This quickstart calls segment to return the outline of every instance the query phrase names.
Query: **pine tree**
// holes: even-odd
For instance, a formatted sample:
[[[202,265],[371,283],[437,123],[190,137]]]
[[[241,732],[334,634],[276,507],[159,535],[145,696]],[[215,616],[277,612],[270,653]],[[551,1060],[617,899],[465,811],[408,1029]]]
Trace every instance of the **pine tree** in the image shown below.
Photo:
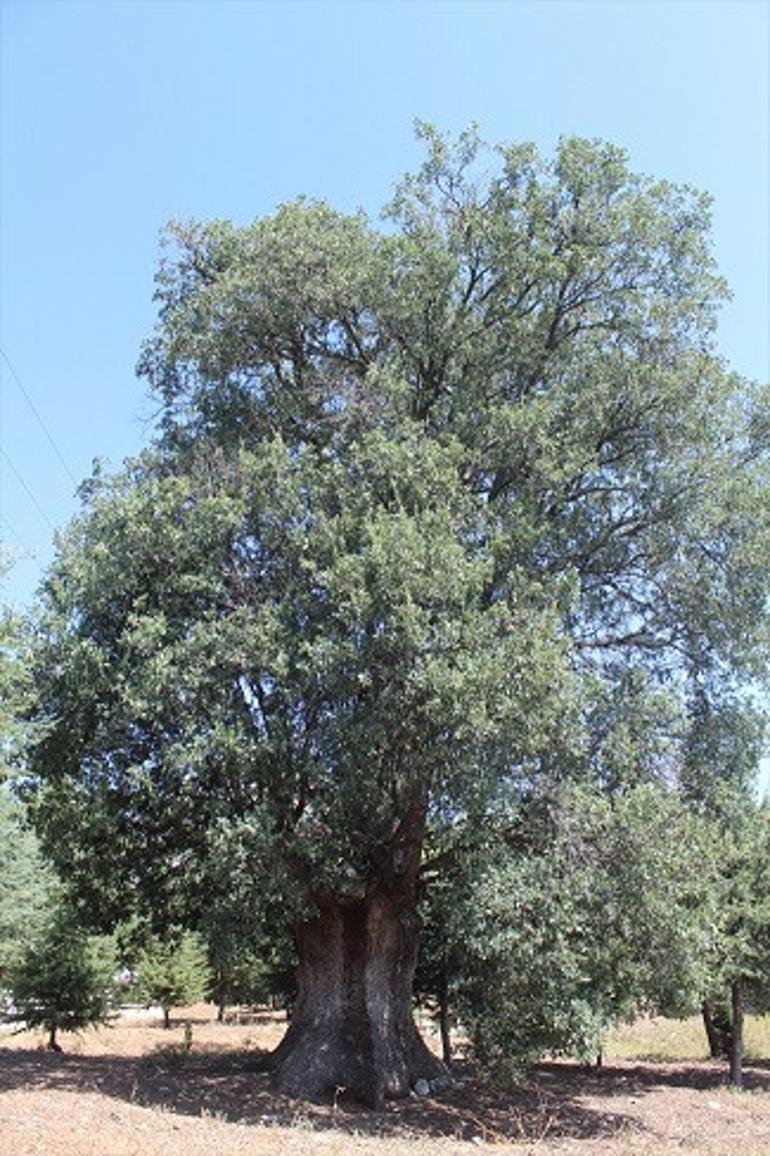
[[[165,1027],[170,1028],[170,1013],[172,1008],[188,1006],[204,998],[210,979],[209,967],[205,948],[199,936],[191,932],[179,932],[162,938],[155,935],[148,938],[136,961],[139,995],[150,1004],[157,1004],[163,1009]]]
[[[111,940],[91,938],[84,932],[66,903],[61,903],[40,936],[25,951],[9,975],[15,1009],[15,1018],[31,1028],[42,1027],[48,1032],[48,1048],[61,1050],[57,1040],[58,1031],[74,1031],[108,1022],[113,1008],[112,979],[115,967],[113,946]]]

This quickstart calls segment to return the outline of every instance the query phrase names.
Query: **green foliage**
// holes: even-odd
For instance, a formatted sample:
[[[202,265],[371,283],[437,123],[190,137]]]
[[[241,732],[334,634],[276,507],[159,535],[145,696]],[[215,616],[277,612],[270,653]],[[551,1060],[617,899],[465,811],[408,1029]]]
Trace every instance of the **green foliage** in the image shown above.
[[[204,912],[234,896],[241,910],[305,915],[320,894],[353,901],[381,890],[414,894],[427,824],[438,862],[460,861],[471,839],[481,847],[535,798],[558,800],[514,857],[482,866],[470,941],[486,991],[509,994],[511,1046],[582,1046],[643,999],[678,1005],[690,989],[692,943],[700,943],[687,822],[668,794],[644,794],[649,782],[695,781],[704,721],[738,701],[746,679],[766,677],[770,514],[767,394],[728,371],[712,345],[716,313],[726,291],[710,257],[708,197],[631,173],[619,148],[567,137],[548,162],[530,145],[500,147],[492,175],[481,174],[486,148],[471,131],[454,144],[422,125],[427,161],[395,190],[386,230],[303,199],[243,228],[222,221],[171,226],[156,286],[161,316],[139,366],[162,405],[162,434],[154,447],[112,480],[96,477],[84,490],[84,511],[62,538],[36,626],[34,730],[26,788],[41,840],[94,918],[115,922],[133,905],[167,924],[199,925]],[[611,799],[558,792],[565,779],[603,786]],[[478,1038],[492,1038],[476,990]],[[683,930],[673,944],[662,934],[672,921]]]
[[[31,690],[27,660],[25,629],[19,618],[0,606],[0,784],[5,777],[17,751],[23,734],[21,715],[28,701]],[[6,569],[0,552],[0,580]]]
[[[37,839],[26,822],[25,811],[11,793],[11,784],[6,781],[13,763],[17,759],[24,734],[22,715],[29,702],[31,691],[25,629],[19,618],[0,608],[0,990],[8,987],[10,972],[25,951],[41,933],[53,910],[55,885],[54,875],[42,859]],[[0,547],[0,581],[8,568]]]
[[[531,808],[517,826],[512,846],[500,847],[472,872],[462,872],[459,888],[443,914],[454,967],[453,983],[455,1006],[482,1060],[494,1063],[513,1058],[523,1062],[546,1052],[590,1056],[600,1050],[602,1038],[613,1024],[633,1018],[642,1010],[678,1015],[697,1009],[708,974],[715,911],[708,857],[708,833],[668,791],[644,785],[612,800],[595,791],[570,789]]]
[[[48,924],[12,970],[10,981],[17,1018],[30,1027],[44,1027],[49,1034],[49,1045],[55,1048],[57,1031],[75,1031],[109,1021],[112,1005],[112,977],[115,965],[112,940],[88,937],[65,904],[60,904],[55,910]]]
[[[468,809],[508,762],[498,738],[501,731],[532,756],[560,726],[569,705],[557,688],[568,680],[553,610],[523,601],[515,572],[506,579],[509,594],[488,604],[482,593],[489,562],[470,553],[453,526],[475,522],[472,502],[458,481],[455,455],[427,442],[391,447],[388,456],[379,434],[351,445],[345,463],[319,463],[313,454],[292,455],[278,441],[239,456],[212,484],[206,461],[190,476],[120,482],[97,502],[91,517],[75,528],[50,589],[60,601],[54,618],[78,623],[72,631],[49,625],[42,652],[54,647],[37,676],[71,724],[47,728],[32,757],[36,766],[58,768],[36,810],[43,833],[66,826],[72,838],[47,843],[66,874],[77,876],[81,890],[99,887],[92,906],[118,911],[127,880],[174,915],[204,871],[219,871],[219,857],[241,859],[259,889],[290,863],[293,877],[357,894],[364,889],[373,862],[430,784]],[[376,491],[398,486],[398,505],[379,508]],[[125,549],[121,565],[104,561]],[[75,609],[89,604],[85,619]]]
[[[754,809],[751,802],[756,771],[765,750],[766,715],[748,696],[741,699],[722,693],[709,693],[698,686],[689,707],[689,723],[681,781],[683,792],[695,809],[712,816],[717,823],[732,825],[736,814],[749,813]]]
[[[254,1006],[267,1003],[273,993],[271,964],[258,950],[243,946],[240,951],[209,951],[211,977],[206,996],[218,1007],[221,1018],[228,1006],[239,1005]]]
[[[170,1008],[188,1006],[204,998],[209,980],[209,968],[205,948],[199,936],[191,932],[170,934],[164,938],[153,936],[148,937],[136,960],[139,996],[149,1004],[158,1004],[163,1010],[168,1027]]]
[[[716,817],[712,822],[715,851],[713,857],[718,907],[710,972],[703,993],[704,1022],[712,1055],[724,1054],[729,1058],[730,1084],[739,1088],[743,1086],[744,1028],[746,1011],[767,1010],[770,1006],[770,807],[747,803],[739,776],[737,782],[728,780],[719,794],[712,793],[711,806],[716,802]]]
[[[11,970],[22,954],[39,936],[53,909],[57,885],[50,868],[43,862],[35,836],[24,822],[22,807],[9,795],[7,786],[0,784],[0,989],[9,986]]]
[[[726,823],[723,817],[715,833],[719,917],[710,995],[723,1000],[731,982],[740,981],[744,986],[753,1011],[770,1011],[770,807],[766,804],[746,808],[738,802]]]
[[[275,914],[270,924],[250,922],[235,896],[230,896],[230,903],[215,904],[205,913],[200,929],[206,944],[210,973],[207,995],[217,1006],[222,1017],[228,1005],[252,1005],[265,1004],[274,996],[293,997],[295,988],[293,974],[296,964],[295,953],[285,926],[285,919]]]

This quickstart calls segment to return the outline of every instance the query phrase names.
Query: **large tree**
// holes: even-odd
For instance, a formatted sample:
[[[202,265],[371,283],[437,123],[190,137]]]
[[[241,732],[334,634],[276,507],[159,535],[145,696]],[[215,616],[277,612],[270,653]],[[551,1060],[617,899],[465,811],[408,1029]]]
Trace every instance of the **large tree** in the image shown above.
[[[299,957],[299,994],[291,1026],[274,1059],[277,1085],[289,1093],[321,1095],[341,1086],[377,1104],[436,1069],[411,1020],[410,993],[417,938],[415,903],[422,876],[471,831],[480,840],[524,785],[603,765],[612,742],[635,750],[636,705],[649,710],[664,685],[687,715],[688,698],[751,673],[761,644],[767,573],[766,421],[757,391],[728,371],[713,348],[715,313],[725,291],[710,258],[707,197],[630,173],[621,149],[568,138],[547,162],[530,146],[500,148],[492,175],[481,172],[486,153],[473,132],[453,144],[426,128],[427,163],[398,187],[384,228],[303,199],[243,228],[221,221],[171,226],[157,285],[161,319],[139,365],[162,406],[162,433],[153,449],[116,479],[94,478],[50,573],[38,635],[38,740],[29,757],[38,828],[61,868],[103,912],[123,912],[128,894],[173,921],[192,919],[206,903],[281,904],[293,924]],[[670,739],[659,726],[648,773],[668,774]],[[441,855],[427,865],[422,851],[428,821]]]

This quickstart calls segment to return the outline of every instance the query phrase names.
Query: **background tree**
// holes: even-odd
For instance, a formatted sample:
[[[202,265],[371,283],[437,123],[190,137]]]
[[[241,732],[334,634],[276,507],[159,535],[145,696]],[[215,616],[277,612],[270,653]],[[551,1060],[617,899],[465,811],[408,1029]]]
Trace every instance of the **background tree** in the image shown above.
[[[42,858],[37,840],[25,820],[24,810],[13,796],[10,781],[13,763],[18,754],[23,732],[21,720],[30,692],[23,625],[17,616],[0,608],[0,990],[9,986],[11,968],[42,930],[53,904],[54,875]],[[0,582],[9,567],[0,550]]]
[[[188,1006],[201,1000],[205,997],[210,978],[209,967],[205,947],[200,937],[192,932],[181,932],[161,937],[156,935],[148,936],[136,960],[137,984],[139,996],[149,1004],[157,1004],[162,1008],[165,1028],[170,1028],[170,1013],[172,1008]]]
[[[25,633],[20,619],[4,607],[0,607],[0,782],[4,778],[18,741],[20,718],[29,690],[29,670],[25,658]],[[0,546],[0,583],[10,565]]]
[[[15,1009],[14,1017],[30,1028],[43,1027],[48,1033],[48,1047],[53,1050],[61,1050],[57,1040],[58,1031],[74,1031],[108,1022],[113,1008],[112,979],[115,967],[114,948],[110,939],[90,937],[84,932],[66,901],[61,901],[43,931],[11,970],[10,981]]]
[[[220,1021],[224,1019],[227,1005],[257,1006],[273,1002],[289,1007],[293,1001],[296,991],[294,976],[296,961],[293,946],[287,932],[285,919],[273,917],[266,926],[264,918],[256,927],[246,919],[243,911],[230,897],[230,905],[213,907],[204,915],[200,930],[205,941],[210,970],[208,997],[216,1004]]]
[[[220,1022],[224,1022],[227,1007],[235,1005],[255,1006],[268,1003],[273,992],[271,963],[264,953],[252,944],[247,944],[240,940],[218,940],[208,948],[210,977],[205,996],[216,1005]]]
[[[38,938],[51,914],[57,889],[56,881],[50,868],[42,859],[36,838],[23,821],[23,809],[9,792],[6,784],[0,784],[0,989],[10,988],[13,967],[23,953]]]
[[[710,870],[710,833],[669,790],[642,783],[611,799],[594,787],[570,787],[526,805],[508,825],[507,835],[458,870],[455,886],[439,914],[453,970],[450,979],[455,1009],[483,1063],[514,1070],[545,1053],[575,1055],[585,1059],[598,1055],[607,1032],[619,1022],[632,1020],[641,1012],[687,1015],[697,1008],[710,970],[713,928],[718,906]]]
[[[462,927],[469,891],[476,877],[468,857],[461,861],[456,855],[452,864],[453,870],[445,869],[440,876],[436,875],[424,889],[419,908],[421,923],[420,943],[414,982],[414,994],[418,1005],[430,1012],[439,1031],[443,1062],[449,1068],[453,1060],[452,1029],[455,1025],[457,1008],[456,989],[464,973],[462,956],[464,949]]]
[[[709,254],[707,199],[689,190],[635,176],[613,146],[566,138],[548,163],[530,146],[501,148],[493,175],[478,174],[484,150],[473,132],[452,144],[425,128],[427,163],[396,189],[387,232],[314,202],[298,201],[243,229],[224,222],[173,226],[158,278],[159,326],[139,365],[163,406],[163,433],[155,448],[115,480],[95,479],[50,573],[37,646],[39,740],[30,753],[30,792],[45,845],[83,897],[115,917],[129,895],[174,921],[195,921],[228,863],[236,892],[254,905],[277,898],[292,923],[299,956],[299,995],[290,1031],[274,1057],[277,1084],[292,1094],[324,1095],[340,1085],[376,1104],[437,1069],[410,1016],[417,901],[427,824],[447,843],[493,830],[512,793],[570,775],[617,736],[612,711],[629,726],[635,704],[664,686],[685,711],[690,667],[708,670],[707,691],[757,673],[765,620],[769,546],[765,413],[759,392],[727,371],[712,347],[715,313],[725,291]]]
[[[720,930],[713,982],[705,993],[702,1012],[710,1052],[713,1058],[730,1057],[733,1051],[730,983],[722,972],[723,959],[731,954],[728,944],[732,937],[727,929],[738,916],[735,910],[736,896],[743,893],[744,916],[753,908],[761,925],[761,897],[757,889],[749,887],[743,857],[753,858],[750,847],[761,836],[762,826],[756,815],[755,781],[757,768],[765,748],[766,720],[764,713],[746,697],[739,699],[710,686],[705,693],[700,670],[696,670],[689,710],[689,722],[681,780],[682,793],[691,808],[708,822],[713,844],[711,856],[716,891],[721,903],[715,918]],[[758,879],[762,871],[757,863]]]
[[[712,958],[712,968],[705,991],[704,1007],[712,1012],[705,1017],[711,1052],[726,1055],[729,1062],[731,1084],[740,1088],[743,1083],[744,1039],[744,1016],[749,1010],[763,1012],[770,1008],[770,809],[767,804],[748,807],[733,796],[732,815],[725,800],[721,820],[714,826],[719,848],[714,856],[717,872],[717,935]]]

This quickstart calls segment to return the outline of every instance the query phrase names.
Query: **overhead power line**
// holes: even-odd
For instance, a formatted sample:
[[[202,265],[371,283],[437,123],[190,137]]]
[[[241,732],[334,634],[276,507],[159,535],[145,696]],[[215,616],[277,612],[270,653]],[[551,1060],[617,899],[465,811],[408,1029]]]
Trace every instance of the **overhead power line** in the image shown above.
[[[0,345],[0,355],[8,368],[12,377],[46,437],[66,473],[76,487],[80,484],[72,471],[43,419],[4,349]]]
[[[21,538],[21,534],[17,534],[12,524],[11,525],[5,515],[5,514],[0,513],[0,522],[16,540],[21,547],[24,544]]]
[[[6,529],[16,541],[22,549],[28,549],[20,534],[16,530],[12,523],[0,512],[0,523],[5,526]]]
[[[11,459],[2,445],[0,445],[0,452],[13,473],[29,497],[35,507],[43,519],[54,533],[56,528],[51,520],[48,516],[28,484]]]

